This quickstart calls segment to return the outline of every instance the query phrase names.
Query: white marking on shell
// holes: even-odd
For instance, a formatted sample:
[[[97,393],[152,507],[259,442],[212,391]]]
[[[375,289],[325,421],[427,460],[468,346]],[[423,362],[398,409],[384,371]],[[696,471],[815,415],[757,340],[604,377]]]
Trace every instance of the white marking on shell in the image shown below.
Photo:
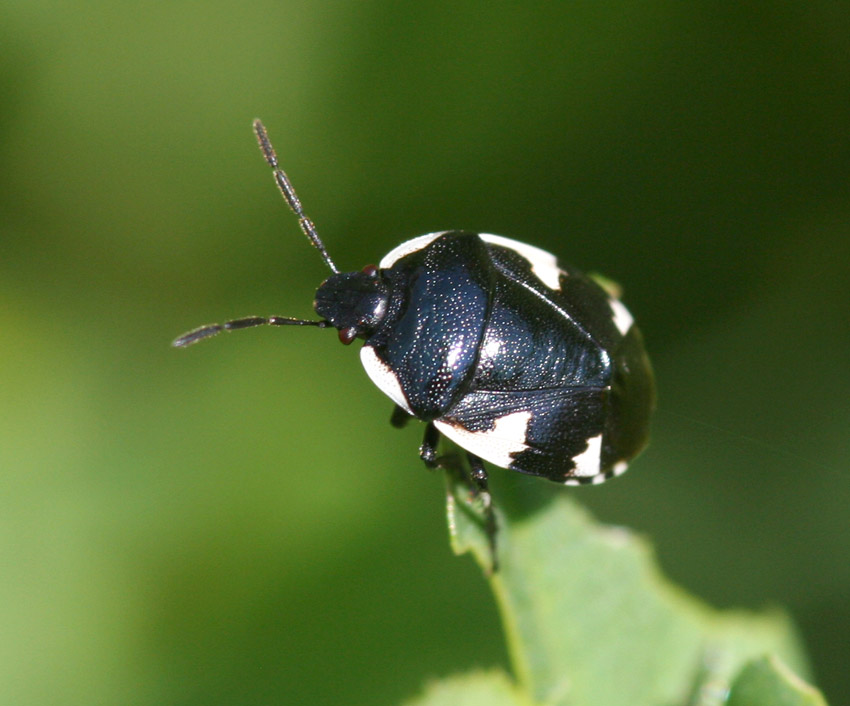
[[[602,434],[588,439],[586,450],[572,458],[574,465],[573,475],[578,477],[587,478],[599,475],[602,440]]]
[[[564,481],[564,485],[575,486],[590,484],[595,485],[601,484],[611,478],[622,475],[628,469],[628,461],[622,460],[613,465],[610,470],[598,473],[589,478],[572,476]]]
[[[442,231],[419,236],[404,242],[392,250],[383,257],[379,264],[379,269],[389,269],[400,259],[408,255],[423,249],[440,236],[449,231]]]
[[[367,374],[375,385],[394,402],[401,407],[409,414],[414,416],[395,373],[377,354],[372,346],[364,345],[360,350],[361,361]]]
[[[633,317],[625,306],[618,300],[613,299],[608,302],[612,311],[614,324],[622,335],[626,335],[633,323]]]
[[[493,428],[485,431],[471,431],[461,426],[438,420],[433,422],[440,432],[466,450],[493,464],[503,468],[509,468],[516,455],[526,449],[527,428],[532,416],[531,411],[518,411],[496,419]]]
[[[544,250],[528,244],[501,236],[492,234],[478,234],[484,242],[507,248],[517,253],[529,262],[533,273],[549,288],[558,291],[560,290],[560,277],[565,274],[559,267],[555,256]],[[404,242],[385,255],[378,264],[381,269],[391,268],[397,261],[406,256],[423,249],[429,245],[440,236],[450,231],[440,231],[419,236]]]
[[[480,234],[481,239],[488,243],[510,249],[517,253],[529,262],[533,273],[550,289],[557,291],[561,290],[560,278],[564,273],[559,267],[555,256],[548,252],[534,246],[501,236],[489,234]]]

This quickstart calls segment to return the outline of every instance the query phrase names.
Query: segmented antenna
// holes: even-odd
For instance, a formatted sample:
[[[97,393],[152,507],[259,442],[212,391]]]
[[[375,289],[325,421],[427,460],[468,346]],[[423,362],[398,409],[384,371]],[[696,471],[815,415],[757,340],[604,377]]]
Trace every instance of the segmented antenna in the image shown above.
[[[269,140],[266,129],[259,119],[254,119],[253,128],[263,155],[268,164],[272,167],[275,181],[281,193],[294,214],[298,217],[300,227],[311,243],[320,253],[324,261],[335,274],[339,271],[332,260],[318,234],[313,223],[305,214],[300,201],[288,177],[279,165],[276,153]]]
[[[213,324],[200,327],[181,336],[172,342],[173,347],[186,347],[204,339],[214,336],[223,331],[229,331],[264,325],[284,325],[315,326],[321,328],[330,327],[330,323],[326,321],[313,321],[277,316],[269,317],[247,317],[229,321],[222,324]]]

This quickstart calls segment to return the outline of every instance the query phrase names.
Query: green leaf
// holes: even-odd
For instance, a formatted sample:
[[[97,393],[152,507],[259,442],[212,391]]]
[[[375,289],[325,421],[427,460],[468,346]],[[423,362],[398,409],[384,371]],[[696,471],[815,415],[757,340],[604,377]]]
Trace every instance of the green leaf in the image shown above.
[[[747,661],[766,655],[777,655],[804,674],[807,666],[790,621],[779,609],[759,614],[742,611],[716,612],[661,577],[649,544],[628,529],[601,525],[565,494],[541,493],[534,484],[513,483],[510,493],[499,493],[497,505],[499,570],[488,577],[499,606],[518,687],[535,703],[598,706],[630,706],[707,703],[702,697],[709,687],[725,696],[732,678]],[[480,499],[472,498],[462,482],[448,480],[448,518],[453,549],[458,553],[470,551],[488,574],[492,560],[482,521]]]
[[[469,675],[456,676],[429,684],[422,696],[406,702],[406,706],[533,706],[532,702],[517,689],[508,675],[500,671],[476,672]]]
[[[747,664],[733,683],[727,706],[826,706],[826,702],[818,690],[804,682],[776,657],[760,659]]]

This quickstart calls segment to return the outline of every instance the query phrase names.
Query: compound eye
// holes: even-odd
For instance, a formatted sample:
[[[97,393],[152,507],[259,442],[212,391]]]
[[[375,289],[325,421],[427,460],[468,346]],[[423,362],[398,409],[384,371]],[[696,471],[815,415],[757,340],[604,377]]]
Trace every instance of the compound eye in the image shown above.
[[[377,277],[378,271],[378,267],[371,264],[364,267],[362,271],[364,273],[370,277]]]
[[[339,329],[338,333],[339,341],[345,345],[349,345],[355,338],[357,334],[357,330],[353,327]]]

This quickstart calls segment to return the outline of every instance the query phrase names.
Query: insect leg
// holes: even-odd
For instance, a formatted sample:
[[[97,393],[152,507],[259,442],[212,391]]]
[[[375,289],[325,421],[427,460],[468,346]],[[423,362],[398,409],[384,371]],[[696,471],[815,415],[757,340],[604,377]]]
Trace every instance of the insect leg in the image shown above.
[[[495,573],[498,569],[496,538],[498,528],[492,501],[492,497],[489,491],[487,473],[481,458],[467,451],[468,470],[467,481],[474,496],[482,501],[484,513],[484,528],[487,535],[490,550],[492,565],[491,571]]]
[[[428,422],[420,449],[420,457],[429,469],[441,468],[466,487],[472,499],[480,500],[483,510],[483,527],[487,536],[491,557],[491,572],[498,571],[497,546],[497,523],[488,484],[488,476],[481,458],[469,452],[465,452],[466,463],[462,455],[455,453],[442,456],[437,456],[437,448],[440,436],[438,429],[432,424]]]
[[[395,404],[390,420],[392,426],[399,429],[405,427],[408,422],[411,418],[411,415],[406,412],[401,406]]]
[[[422,443],[420,447],[420,457],[429,469],[435,469],[440,467],[440,460],[437,455],[437,448],[440,436],[439,432],[433,423],[429,422],[426,426]]]

